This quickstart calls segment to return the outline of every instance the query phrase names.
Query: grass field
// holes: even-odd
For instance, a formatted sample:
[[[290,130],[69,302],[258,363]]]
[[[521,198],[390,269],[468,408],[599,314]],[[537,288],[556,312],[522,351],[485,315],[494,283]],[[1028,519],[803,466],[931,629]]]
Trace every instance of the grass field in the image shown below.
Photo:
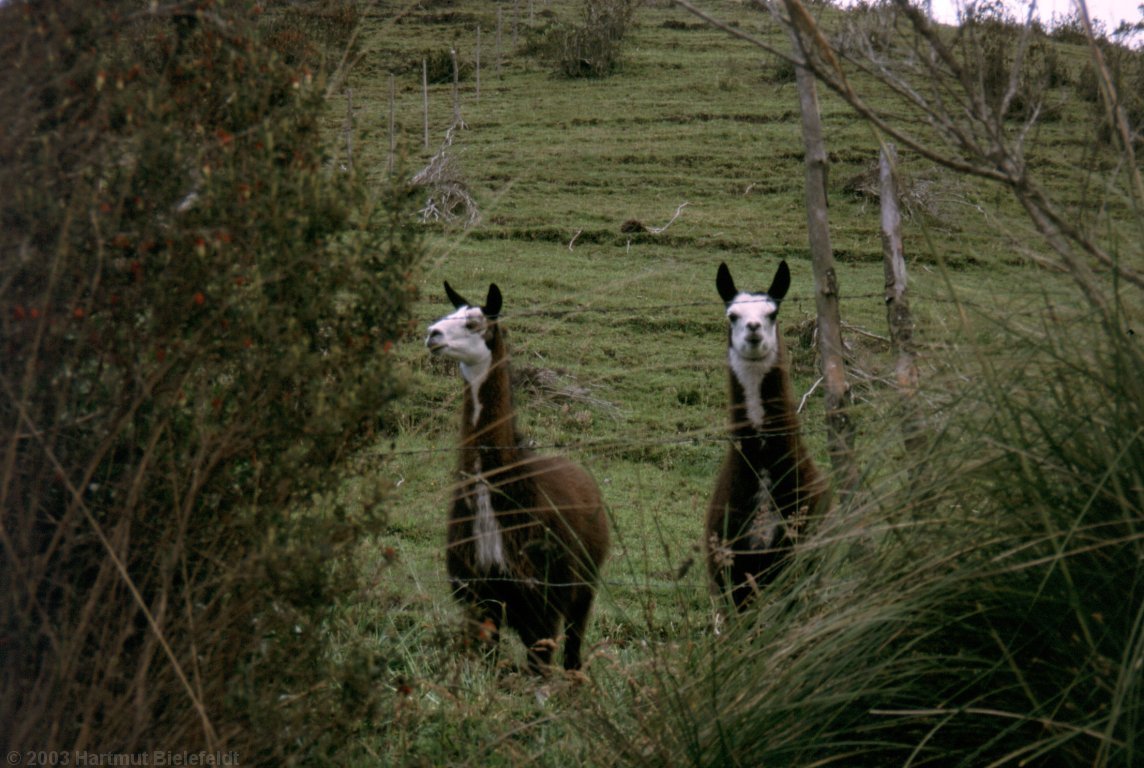
[[[393,431],[357,460],[343,485],[350,509],[379,478],[388,486],[389,531],[361,548],[362,567],[375,575],[374,588],[336,631],[376,641],[386,663],[377,680],[392,691],[392,709],[362,733],[363,749],[387,764],[551,765],[621,763],[676,764],[747,760],[745,751],[710,752],[704,722],[720,719],[700,707],[694,681],[731,680],[715,672],[716,659],[750,658],[783,630],[769,613],[739,646],[715,635],[699,545],[703,511],[724,446],[726,379],[722,307],[713,282],[719,261],[728,262],[742,288],[765,289],[780,258],[789,261],[794,283],[780,315],[800,397],[816,382],[813,279],[806,243],[803,154],[794,81],[788,67],[663,2],[640,6],[617,73],[600,80],[564,80],[531,53],[559,3],[517,3],[521,17],[514,49],[511,4],[503,4],[500,64],[495,53],[495,5],[431,3],[368,17],[361,33],[362,56],[347,83],[354,93],[354,167],[380,179],[387,171],[390,72],[399,147],[407,168],[419,169],[440,145],[454,113],[449,82],[430,87],[430,148],[422,147],[421,58],[456,46],[462,62],[474,61],[477,25],[482,29],[480,95],[471,65],[460,85],[461,118],[449,154],[480,211],[473,227],[431,225],[415,325],[396,350],[406,367],[406,395],[393,407]],[[455,365],[429,358],[420,340],[427,323],[448,311],[442,279],[476,301],[493,281],[503,290],[521,429],[542,452],[567,453],[599,480],[612,518],[614,544],[589,636],[590,658],[583,678],[534,679],[513,671],[524,655],[517,638],[505,637],[499,669],[459,649],[458,616],[444,573],[443,543],[462,390]],[[1050,306],[1068,318],[1086,311],[1066,275],[1039,266],[1046,249],[1019,207],[1006,193],[903,154],[903,169],[918,197],[904,225],[926,419],[940,433],[989,371],[1004,370],[1014,356],[1012,331],[1037,327]],[[860,457],[874,510],[894,502],[908,458],[900,446],[885,314],[877,200],[847,190],[847,182],[875,166],[878,137],[836,99],[822,92],[822,113],[830,159],[830,224],[841,284]],[[1036,129],[1029,160],[1048,189],[1084,213],[1086,225],[1120,227],[1115,197],[1111,221],[1098,213],[1105,191],[1095,181],[1078,187],[1072,167],[1095,150],[1086,105],[1064,85],[1053,96],[1065,116]],[[784,37],[766,15],[736,2],[714,2],[708,8],[780,47]],[[820,466],[828,470],[820,390],[807,398],[802,425]],[[800,631],[812,635],[816,626],[859,627],[828,610],[820,604],[799,603]],[[631,754],[655,713],[674,712],[675,738]],[[859,558],[820,575],[841,595],[871,561]],[[965,437],[949,439],[963,453],[934,462],[936,467],[975,465]],[[332,98],[328,131],[340,137],[346,104]],[[1078,72],[1084,52],[1062,46],[1066,66]],[[662,232],[623,232],[630,219]],[[810,583],[803,572],[776,588]],[[940,518],[946,496],[925,517]],[[875,551],[890,533],[873,533]]]

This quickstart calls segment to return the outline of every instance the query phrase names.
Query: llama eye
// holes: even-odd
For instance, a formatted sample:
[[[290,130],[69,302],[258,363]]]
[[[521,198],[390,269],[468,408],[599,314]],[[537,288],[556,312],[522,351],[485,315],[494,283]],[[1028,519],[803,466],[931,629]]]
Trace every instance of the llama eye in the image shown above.
[[[772,321],[772,322],[776,320],[777,316],[777,310],[775,310],[767,315],[768,320]]]
[[[481,325],[479,321],[475,319],[466,321],[465,326],[466,330],[472,332],[476,332],[480,330]]]
[[[727,316],[732,324],[738,323],[740,316],[736,313],[731,313]]]

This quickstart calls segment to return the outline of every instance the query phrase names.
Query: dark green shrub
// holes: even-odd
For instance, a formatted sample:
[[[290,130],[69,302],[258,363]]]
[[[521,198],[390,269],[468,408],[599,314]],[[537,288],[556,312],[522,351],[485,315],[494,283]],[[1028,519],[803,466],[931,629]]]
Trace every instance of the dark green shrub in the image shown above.
[[[765,72],[765,78],[766,82],[774,84],[788,84],[795,83],[797,78],[797,69],[794,63],[789,60],[784,58],[779,58],[769,70]]]
[[[309,0],[285,5],[270,4],[259,24],[260,34],[265,44],[281,56],[289,66],[304,66],[316,70],[335,63],[343,56],[359,21],[359,9],[355,0]]]
[[[1136,50],[1105,42],[1099,44],[1103,59],[1107,68],[1111,85],[1118,95],[1119,105],[1131,130],[1135,131],[1137,147],[1140,143],[1141,128],[1144,124],[1144,54]],[[1089,61],[1082,67],[1076,87],[1078,95],[1085,101],[1091,104],[1097,127],[1097,135],[1102,142],[1114,144],[1114,131],[1108,119],[1107,105],[1101,92],[1100,81],[1093,63]]]
[[[423,65],[429,84],[453,83],[454,78],[454,57],[451,49],[444,49],[426,50],[421,59],[415,62],[412,66],[413,71],[421,72]],[[464,60],[458,52],[457,62],[457,80],[464,81],[472,78],[474,69],[473,65]]]
[[[388,350],[403,331],[413,293],[410,272],[420,251],[410,187],[397,182],[372,199],[355,177],[325,169],[319,126],[324,107],[319,75],[309,54],[290,61],[266,45],[257,27],[257,9],[201,2],[165,4],[60,0],[0,7],[0,47],[11,67],[0,88],[6,123],[0,154],[0,334],[4,343],[0,378],[0,501],[4,530],[0,717],[5,749],[70,749],[130,754],[155,749],[236,750],[243,764],[334,761],[373,706],[372,655],[367,649],[328,649],[338,607],[356,596],[357,575],[344,558],[384,517],[376,499],[348,508],[328,486],[335,468],[380,426],[379,415],[398,387]],[[328,53],[342,33],[306,42]],[[315,494],[326,503],[301,508]]]
[[[1035,116],[1042,122],[1060,119],[1062,112],[1061,102],[1049,98],[1050,90],[1069,83],[1069,74],[1055,46],[1049,43],[1045,34],[1036,24],[1028,30],[1001,4],[987,3],[969,7],[959,33],[963,60],[966,73],[982,96],[988,109],[1006,119],[1027,120]]]
[[[593,78],[606,77],[620,66],[622,41],[633,22],[637,3],[633,0],[584,0],[580,19],[574,23],[557,23],[547,30],[539,47],[544,58],[551,62],[558,74],[572,78],[588,77]]]
[[[1059,16],[1054,16],[1051,22],[1049,35],[1057,42],[1087,46],[1089,37],[1086,27],[1076,10]],[[1094,36],[1098,41],[1105,42],[1107,38],[1105,25],[1098,19],[1090,19],[1091,28]]]

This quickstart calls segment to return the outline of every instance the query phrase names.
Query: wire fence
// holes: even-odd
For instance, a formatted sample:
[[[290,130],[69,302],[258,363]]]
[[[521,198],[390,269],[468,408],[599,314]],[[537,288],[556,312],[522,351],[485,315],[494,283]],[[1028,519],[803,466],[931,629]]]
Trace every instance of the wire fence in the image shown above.
[[[606,454],[643,448],[657,448],[673,446],[699,446],[703,444],[725,444],[733,441],[726,430],[724,410],[719,409],[718,418],[698,429],[677,430],[670,437],[635,434],[625,437],[612,436],[595,438],[560,439],[544,442],[526,438],[521,444],[508,447],[542,451],[567,451],[581,453]],[[499,319],[506,322],[523,318],[542,318],[562,320],[581,315],[644,315],[686,308],[713,307],[717,302],[697,301],[611,306],[586,306],[563,309],[538,308],[501,311]],[[870,389],[881,389],[892,395],[897,385],[889,369],[893,362],[886,357],[887,375],[878,375],[853,367],[848,370],[854,384]],[[547,392],[542,387],[530,385],[525,387],[537,390],[537,400],[544,400],[546,396],[557,402],[576,402],[587,407],[616,408],[610,401],[571,396],[557,389]],[[454,454],[458,447],[451,442],[436,447],[393,448],[383,453],[390,458]],[[985,302],[957,297],[928,295],[921,297],[922,301],[985,312],[997,309]],[[843,322],[844,333],[863,337],[889,348],[890,338],[853,324]],[[1043,304],[1039,307],[1013,310],[1007,315],[1011,318],[1043,318],[1048,311]],[[796,395],[800,414],[821,381],[816,379],[805,392]],[[627,375],[669,371],[677,367],[641,366],[627,369]],[[846,300],[883,300],[883,293],[847,294]],[[920,393],[923,401],[928,397],[945,397],[936,389],[927,389],[924,382]],[[810,297],[787,297],[784,303],[811,301]],[[723,320],[721,314],[711,316],[711,324],[721,324]],[[678,364],[686,368],[694,368],[694,360]],[[947,341],[933,342],[940,349],[946,349]],[[711,343],[717,347],[723,341],[716,337]],[[455,402],[446,406],[450,413],[455,409]],[[917,345],[923,351],[927,345],[923,342]],[[715,372],[719,366],[712,365],[711,371]]]

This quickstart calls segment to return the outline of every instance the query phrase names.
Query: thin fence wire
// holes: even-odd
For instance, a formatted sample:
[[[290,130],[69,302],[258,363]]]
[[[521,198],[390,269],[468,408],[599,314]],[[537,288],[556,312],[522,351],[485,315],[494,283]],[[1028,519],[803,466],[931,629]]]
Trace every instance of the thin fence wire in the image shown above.
[[[708,300],[641,305],[626,304],[615,306],[583,306],[564,309],[548,309],[538,308],[515,310],[503,310],[498,317],[502,320],[516,318],[543,318],[562,319],[576,315],[629,313],[634,314],[643,314],[688,308],[717,306],[715,302]],[[929,295],[919,293],[915,291],[910,294],[911,301],[957,306],[981,311],[996,310],[996,305],[967,298]],[[884,292],[871,292],[856,294],[843,293],[842,302],[873,299],[884,301]],[[1043,306],[1027,310],[1015,310],[1012,314],[1029,317],[1044,316],[1048,310]],[[801,304],[815,300],[810,296],[789,296],[783,300],[783,304]],[[849,330],[862,333],[863,329],[852,325]],[[712,315],[712,322],[721,321],[721,315]]]

